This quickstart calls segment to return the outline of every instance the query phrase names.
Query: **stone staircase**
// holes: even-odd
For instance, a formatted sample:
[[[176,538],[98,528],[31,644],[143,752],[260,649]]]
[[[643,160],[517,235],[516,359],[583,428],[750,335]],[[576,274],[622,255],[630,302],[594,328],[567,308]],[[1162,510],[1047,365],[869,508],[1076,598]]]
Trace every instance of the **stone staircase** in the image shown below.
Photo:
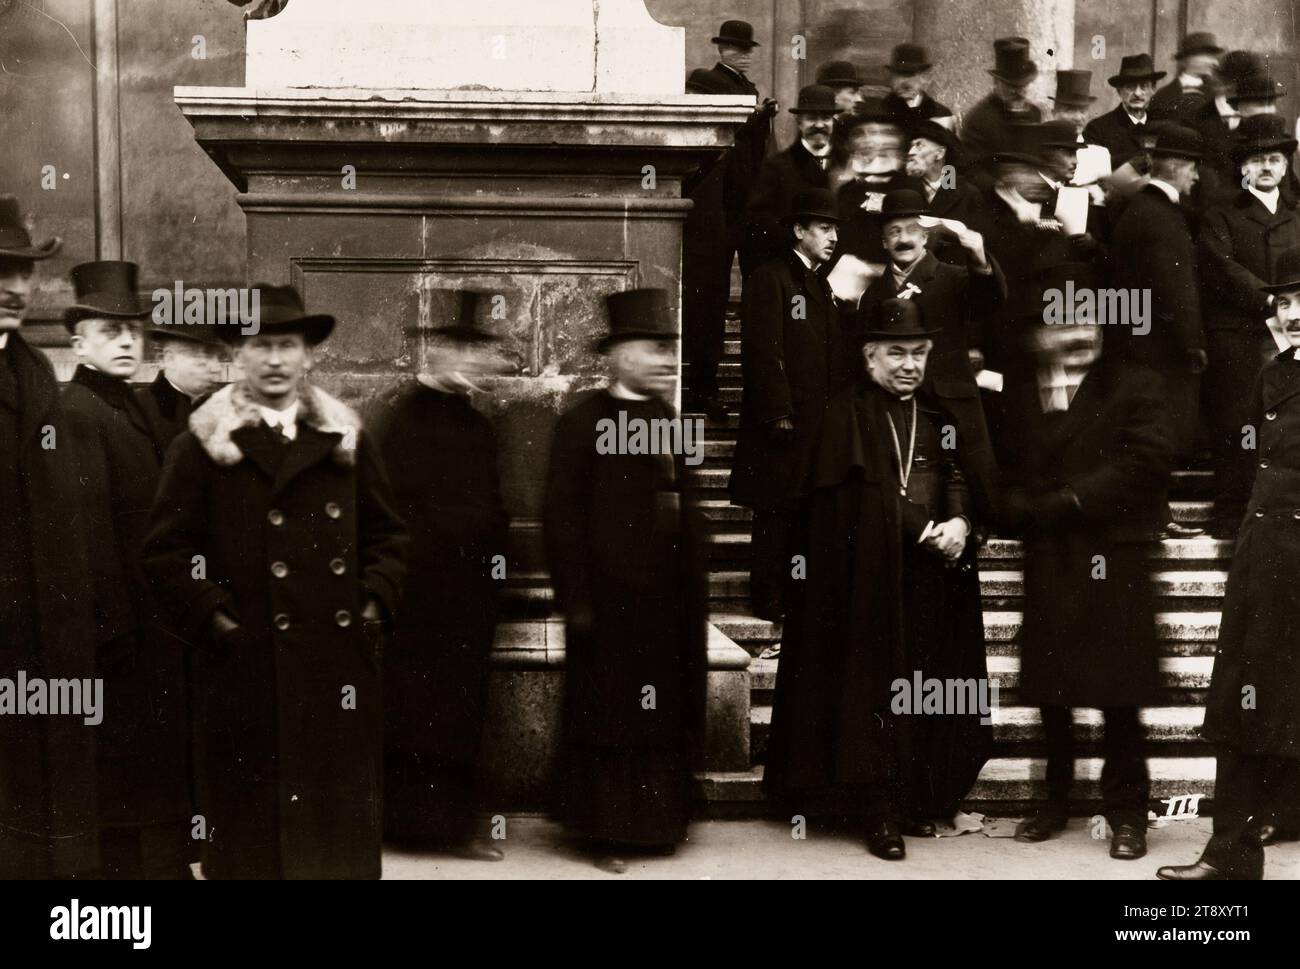
[[[1184,794],[1212,794],[1214,771],[1213,750],[1198,737],[1211,670],[1232,543],[1200,537],[1164,541],[1154,552],[1150,565],[1156,581],[1163,695],[1160,705],[1143,710],[1153,800]],[[747,602],[750,512],[729,504],[726,488],[737,428],[741,378],[738,307],[733,300],[727,326],[726,354],[720,368],[721,393],[731,412],[725,424],[706,424],[705,462],[692,474],[708,529],[712,623],[751,655],[750,771],[706,774],[703,787],[713,813],[724,815],[750,814],[762,809],[761,779],[778,659],[759,659],[764,650],[780,641],[780,626],[752,616]],[[999,706],[994,713],[995,752],[969,797],[971,808],[1001,814],[1021,813],[1045,796],[1043,739],[1037,708],[1019,703],[1018,633],[1022,615],[1023,578],[1020,542],[994,537],[988,541],[980,556],[988,670],[1000,686]],[[1073,717],[1079,755],[1076,765],[1075,811],[1090,814],[1099,800],[1101,712],[1079,708]],[[1175,517],[1185,523],[1205,523],[1210,513],[1208,470],[1178,471],[1172,493]]]

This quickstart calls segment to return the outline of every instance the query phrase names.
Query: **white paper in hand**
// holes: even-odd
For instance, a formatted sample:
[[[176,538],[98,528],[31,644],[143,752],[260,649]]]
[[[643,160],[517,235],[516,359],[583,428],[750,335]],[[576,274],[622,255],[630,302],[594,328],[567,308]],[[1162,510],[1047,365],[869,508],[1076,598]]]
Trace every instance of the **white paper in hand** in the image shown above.
[[[923,215],[918,217],[918,223],[923,227],[928,229],[939,228],[946,230],[956,236],[968,230],[965,224],[956,220]]]
[[[979,371],[975,377],[976,383],[979,388],[991,392],[1002,392],[1004,385],[1004,377],[1001,373],[985,369]]]
[[[856,304],[872,281],[879,276],[880,272],[859,258],[846,254],[840,258],[829,274],[827,280],[835,296],[843,301]]]
[[[1087,220],[1090,197],[1087,188],[1066,186],[1059,189],[1054,215],[1062,224],[1067,235],[1081,235],[1087,232]]]

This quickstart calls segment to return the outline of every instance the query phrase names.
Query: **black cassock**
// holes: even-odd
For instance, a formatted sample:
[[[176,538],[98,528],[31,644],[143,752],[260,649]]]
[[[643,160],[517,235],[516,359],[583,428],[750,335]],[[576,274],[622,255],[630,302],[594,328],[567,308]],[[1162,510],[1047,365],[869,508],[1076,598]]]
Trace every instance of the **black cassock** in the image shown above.
[[[904,498],[889,420],[892,415],[905,463],[913,413],[910,406],[865,380],[831,399],[809,473],[809,495],[801,539],[808,571],[785,623],[765,777],[766,791],[780,808],[804,814],[867,814],[869,823],[877,817],[951,818],[988,757],[992,726],[980,724],[980,715],[893,713],[896,679],[987,679],[975,543],[970,539],[956,567],[916,542],[928,520],[938,524],[956,515],[971,515],[969,496],[954,454],[941,448],[941,427],[952,420],[928,396],[917,394],[915,459]]]
[[[477,804],[477,778],[491,653],[502,581],[492,576],[494,556],[504,555],[508,518],[500,495],[496,438],[492,423],[463,396],[418,385],[404,389],[377,423],[376,434],[391,481],[398,511],[410,531],[411,545],[403,604],[395,623],[393,641],[384,658],[385,730],[385,836],[393,840],[456,843],[473,836]]]
[[[553,439],[545,500],[544,529],[551,578],[566,619],[566,670],[562,733],[556,789],[556,814],[572,831],[599,840],[628,845],[665,846],[684,839],[691,798],[691,770],[702,746],[707,668],[707,618],[704,575],[700,563],[695,513],[684,487],[684,461],[664,454],[599,454],[596,447],[602,419],[617,422],[623,410],[628,422],[672,419],[673,409],[659,401],[620,400],[603,390],[584,399],[559,418]]]

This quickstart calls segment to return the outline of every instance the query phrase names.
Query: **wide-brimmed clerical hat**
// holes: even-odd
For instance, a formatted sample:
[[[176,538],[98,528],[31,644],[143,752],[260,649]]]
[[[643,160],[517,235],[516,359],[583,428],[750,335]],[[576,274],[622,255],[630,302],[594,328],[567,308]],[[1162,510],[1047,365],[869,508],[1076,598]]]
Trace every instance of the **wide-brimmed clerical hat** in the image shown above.
[[[922,311],[914,300],[893,298],[882,301],[871,323],[871,328],[866,330],[862,335],[863,342],[924,339],[931,338],[941,332],[941,328],[925,329]]]
[[[676,316],[671,312],[667,290],[654,288],[638,288],[612,294],[605,299],[609,318],[609,332],[596,342],[595,349],[603,353],[619,343],[631,340],[680,340]]]
[[[711,43],[746,48],[761,46],[754,38],[754,29],[751,23],[740,20],[728,20],[723,23],[717,35],[711,39]]]
[[[1243,119],[1232,136],[1231,153],[1234,164],[1240,164],[1253,155],[1276,152],[1289,156],[1297,149],[1297,140],[1288,128],[1283,116],[1272,114],[1260,114]]]
[[[1007,37],[994,40],[995,66],[987,71],[994,77],[1012,84],[1026,83],[1034,79],[1038,73],[1038,68],[1030,57],[1029,41],[1022,37]]]
[[[403,328],[407,336],[421,335],[432,336],[470,344],[497,342],[501,338],[483,327],[481,308],[485,305],[489,294],[477,290],[442,288],[430,290],[430,300],[437,308],[438,322],[423,325],[419,324]]]
[[[1092,72],[1087,70],[1058,70],[1056,77],[1056,89],[1055,96],[1051,98],[1056,104],[1071,107],[1087,107],[1098,98],[1090,94]]]
[[[74,287],[74,303],[64,311],[64,324],[71,332],[80,320],[88,318],[139,319],[150,316],[150,308],[139,298],[137,289],[138,267],[133,261],[102,260],[79,264],[71,269],[69,275]]]
[[[61,240],[57,237],[49,239],[39,245],[34,245],[30,235],[22,220],[17,199],[14,195],[0,195],[0,256],[18,259],[43,260],[55,255],[61,247]]]
[[[1218,45],[1215,35],[1209,32],[1194,32],[1186,35],[1178,50],[1174,55],[1175,60],[1198,54],[1207,54],[1218,56],[1224,53],[1224,49]]]
[[[256,336],[301,333],[308,344],[316,345],[328,338],[336,324],[335,316],[324,314],[312,314],[307,312],[301,296],[295,287],[259,284],[253,288],[258,291],[259,305],[258,314],[253,326],[245,327],[226,325],[222,327],[222,337],[229,342],[235,342]]]
[[[1167,72],[1156,70],[1150,54],[1144,52],[1139,54],[1124,56],[1121,61],[1120,71],[1108,79],[1108,83],[1113,87],[1118,87],[1122,85],[1132,85],[1145,81],[1158,81],[1166,76]]]
[[[789,109],[790,113],[797,115],[804,114],[824,114],[833,115],[839,113],[835,101],[835,91],[830,87],[822,83],[801,87],[796,105]]]
[[[1300,247],[1293,247],[1282,252],[1278,258],[1273,272],[1274,282],[1261,287],[1263,291],[1271,293],[1300,289]]]
[[[891,59],[887,66],[888,71],[897,74],[908,75],[923,72],[931,67],[926,50],[923,46],[912,43],[902,43],[895,46],[891,53]]]

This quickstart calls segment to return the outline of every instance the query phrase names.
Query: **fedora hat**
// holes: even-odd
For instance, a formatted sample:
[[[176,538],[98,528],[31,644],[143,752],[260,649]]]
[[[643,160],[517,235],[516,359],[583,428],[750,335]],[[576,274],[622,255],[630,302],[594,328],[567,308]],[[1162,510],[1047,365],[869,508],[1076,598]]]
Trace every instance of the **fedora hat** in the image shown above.
[[[919,192],[911,189],[897,189],[886,194],[881,204],[881,215],[882,223],[894,219],[928,214],[928,208],[924,198]]]
[[[602,354],[619,343],[631,340],[645,339],[654,340],[679,340],[680,336],[675,318],[670,309],[667,289],[640,288],[611,294],[606,299],[610,325],[609,331],[595,343],[595,349]]]
[[[918,73],[928,70],[932,66],[928,59],[926,49],[922,46],[911,43],[902,43],[895,46],[891,53],[891,59],[887,67],[890,72],[897,74],[909,75]]]
[[[1293,247],[1282,252],[1278,258],[1273,273],[1275,281],[1261,287],[1263,292],[1274,293],[1290,290],[1300,290],[1300,247]]]
[[[754,38],[754,29],[751,23],[740,20],[728,20],[723,23],[717,35],[711,39],[711,43],[744,48],[750,48],[761,46]]]
[[[994,40],[995,66],[987,71],[994,77],[1013,84],[1027,83],[1038,75],[1038,68],[1029,55],[1029,41],[1022,37],[1007,37]]]
[[[1224,49],[1218,46],[1215,34],[1208,32],[1194,32],[1186,35],[1178,50],[1174,55],[1175,60],[1198,54],[1209,54],[1217,56],[1224,54]]]
[[[821,82],[801,88],[796,105],[789,109],[789,113],[797,115],[804,114],[822,114],[833,115],[838,113],[835,101],[835,90]]]
[[[816,74],[816,84],[823,85],[833,88],[846,87],[857,87],[864,83],[865,79],[860,76],[855,65],[848,61],[837,60],[827,62],[820,67]]]
[[[1198,132],[1182,125],[1171,123],[1161,125],[1156,131],[1154,143],[1150,151],[1153,157],[1171,157],[1198,160],[1202,157],[1202,141]]]
[[[786,217],[786,222],[791,225],[801,217],[818,219],[838,223],[842,221],[839,214],[835,194],[827,189],[814,188],[801,191],[795,194]]]
[[[430,291],[431,301],[450,308],[437,318],[443,321],[437,324],[407,326],[402,330],[407,336],[422,335],[433,335],[465,343],[478,343],[497,342],[500,338],[482,326],[480,309],[488,294],[480,291],[443,288]]]
[[[138,296],[137,287],[138,265],[127,261],[103,260],[79,264],[71,269],[69,275],[74,287],[74,303],[64,311],[64,324],[72,332],[80,320],[93,317],[119,319],[141,319],[150,315],[150,309]]]
[[[881,302],[870,329],[865,330],[861,337],[864,343],[878,341],[928,339],[938,334],[942,328],[925,329],[920,308],[914,300],[891,298]]]
[[[1231,153],[1234,164],[1240,164],[1253,155],[1277,151],[1288,157],[1297,149],[1297,140],[1288,129],[1285,120],[1280,115],[1262,114],[1243,119],[1233,135]]]
[[[0,195],[0,257],[4,257],[37,261],[46,259],[56,254],[61,246],[61,239],[54,237],[38,245],[33,245],[32,240],[21,218],[17,198],[12,195]]]
[[[309,345],[316,345],[328,338],[336,323],[332,315],[307,313],[300,295],[294,286],[275,286],[267,284],[259,284],[254,287],[259,297],[259,310],[256,330],[245,333],[242,327],[225,326],[221,337],[230,342],[238,342],[242,339],[267,334],[274,335],[292,333],[301,333]]]
[[[1087,107],[1098,98],[1090,94],[1092,72],[1087,70],[1058,70],[1056,77],[1056,94],[1050,99],[1059,105],[1074,107]]]
[[[1260,70],[1238,80],[1233,94],[1227,97],[1227,101],[1234,107],[1242,100],[1261,101],[1274,101],[1286,95],[1285,87],[1266,70]]]
[[[1145,80],[1158,81],[1166,76],[1167,72],[1155,70],[1153,61],[1150,55],[1146,52],[1123,57],[1121,61],[1120,72],[1108,78],[1108,84],[1115,88],[1122,85],[1135,84]]]

